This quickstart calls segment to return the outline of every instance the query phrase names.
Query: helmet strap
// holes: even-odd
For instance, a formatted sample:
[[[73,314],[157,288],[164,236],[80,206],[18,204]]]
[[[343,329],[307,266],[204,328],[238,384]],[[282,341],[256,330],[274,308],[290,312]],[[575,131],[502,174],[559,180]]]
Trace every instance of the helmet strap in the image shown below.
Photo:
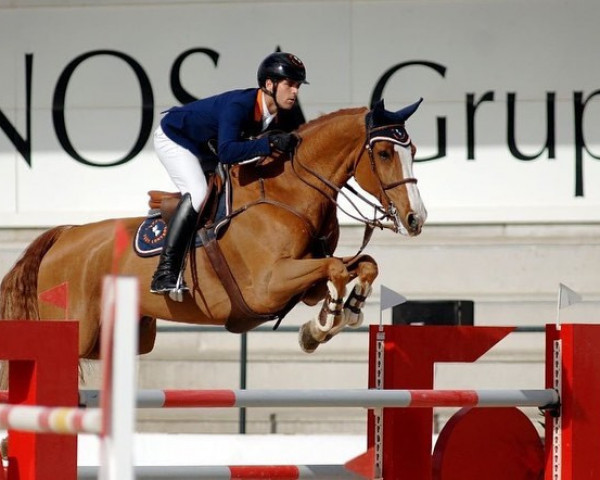
[[[277,90],[279,82],[271,79],[271,80],[273,84],[273,92],[271,92],[267,89],[265,84],[265,86],[261,88],[267,95],[273,98],[276,107],[278,112],[281,109],[279,103],[278,105],[277,96]]]

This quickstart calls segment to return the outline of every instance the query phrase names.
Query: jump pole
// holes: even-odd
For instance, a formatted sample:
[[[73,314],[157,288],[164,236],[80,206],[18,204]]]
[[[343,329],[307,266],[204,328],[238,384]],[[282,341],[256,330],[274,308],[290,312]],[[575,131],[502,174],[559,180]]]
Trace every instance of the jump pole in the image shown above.
[[[136,480],[157,480],[161,479],[176,480],[198,480],[202,479],[213,480],[229,480],[234,479],[239,480],[244,479],[255,480],[259,478],[282,480],[306,480],[310,479],[329,480],[364,480],[365,477],[352,473],[342,465],[251,465],[247,466],[157,466],[135,467]],[[97,467],[79,467],[78,472],[78,480],[96,480],[98,472]]]
[[[16,430],[24,432],[51,433],[65,435],[69,434],[90,433],[100,434],[102,430],[102,413],[99,408],[92,408],[88,409],[71,407],[46,407],[26,405],[0,405],[0,428],[10,430]]]
[[[491,389],[473,390],[412,390],[320,389],[306,390],[301,389],[209,390],[160,390],[138,390],[137,395],[137,408],[234,408],[249,407],[256,408],[275,407],[279,408],[310,407],[416,408],[476,406],[482,408],[492,408],[508,406],[537,407],[543,408],[559,404],[559,395],[554,389],[526,390]],[[81,390],[79,396],[79,405],[93,407],[98,406],[99,390]]]
[[[135,480],[135,475],[133,464],[133,448],[135,425],[135,394],[137,386],[136,360],[138,341],[139,304],[139,289],[137,277],[129,277],[108,275],[104,278],[102,302],[102,337],[101,348],[103,388],[100,400],[103,416],[101,436],[101,453],[100,480]]]

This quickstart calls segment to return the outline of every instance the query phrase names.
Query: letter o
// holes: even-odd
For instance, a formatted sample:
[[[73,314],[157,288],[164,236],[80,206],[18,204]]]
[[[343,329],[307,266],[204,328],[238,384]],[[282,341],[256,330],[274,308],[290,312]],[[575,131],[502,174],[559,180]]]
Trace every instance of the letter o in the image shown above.
[[[83,54],[77,57],[66,66],[59,78],[54,92],[52,110],[54,127],[59,141],[66,153],[79,162],[86,165],[101,167],[109,167],[123,164],[134,158],[143,148],[151,132],[154,113],[154,96],[149,78],[139,63],[131,57],[121,52],[112,50],[95,50]],[[116,57],[126,62],[133,70],[139,82],[142,95],[142,119],[138,136],[133,147],[124,157],[107,164],[98,164],[84,158],[76,151],[68,137],[65,121],[64,108],[67,87],[71,77],[77,67],[89,58],[100,55],[107,55]]]

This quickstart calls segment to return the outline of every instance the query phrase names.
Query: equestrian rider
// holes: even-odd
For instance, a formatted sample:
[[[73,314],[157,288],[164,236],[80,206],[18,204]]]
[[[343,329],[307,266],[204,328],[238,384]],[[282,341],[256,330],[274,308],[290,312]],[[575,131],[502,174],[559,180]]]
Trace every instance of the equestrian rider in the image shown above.
[[[154,134],[155,151],[174,183],[182,194],[182,198],[168,225],[166,238],[157,269],[153,276],[150,291],[159,295],[188,288],[179,283],[179,274],[196,225],[199,210],[207,194],[207,181],[204,172],[214,170],[218,162],[230,164],[270,154],[275,151],[290,155],[294,150],[299,139],[292,132],[304,121],[291,113],[301,84],[307,83],[305,66],[299,58],[289,53],[278,52],[267,56],[260,65],[257,72],[258,88],[244,89],[229,91],[167,110]],[[254,139],[248,139],[268,130],[277,129],[273,133]]]

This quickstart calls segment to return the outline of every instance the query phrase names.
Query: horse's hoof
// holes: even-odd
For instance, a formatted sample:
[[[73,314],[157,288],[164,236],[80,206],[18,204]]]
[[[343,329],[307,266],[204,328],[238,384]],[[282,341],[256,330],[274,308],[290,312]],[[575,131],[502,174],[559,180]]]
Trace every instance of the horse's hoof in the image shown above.
[[[312,335],[310,331],[310,321],[300,327],[299,332],[299,344],[301,349],[306,353],[312,353],[316,350],[320,343]]]
[[[364,315],[362,311],[358,314],[354,313],[349,309],[344,309],[344,315],[346,322],[346,326],[354,329],[359,328],[362,324],[364,320]]]

